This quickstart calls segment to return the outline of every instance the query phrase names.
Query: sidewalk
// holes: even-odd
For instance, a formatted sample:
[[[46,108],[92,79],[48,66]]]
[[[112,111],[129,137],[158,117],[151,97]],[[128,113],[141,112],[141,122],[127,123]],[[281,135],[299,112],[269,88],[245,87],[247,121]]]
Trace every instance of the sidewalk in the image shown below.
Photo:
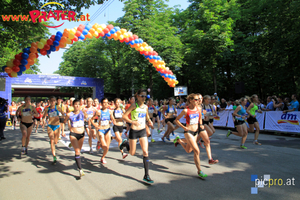
[[[208,176],[206,180],[202,180],[197,177],[196,170],[193,159],[193,153],[187,154],[180,145],[176,149],[172,143],[165,143],[158,141],[154,143],[149,143],[150,176],[156,182],[150,186],[141,182],[144,172],[142,158],[142,152],[138,144],[136,156],[128,156],[124,161],[117,147],[110,148],[107,157],[107,164],[103,165],[99,162],[102,152],[96,152],[92,155],[85,153],[81,154],[83,168],[86,175],[79,180],[74,159],[74,153],[60,141],[57,149],[58,162],[55,166],[51,164],[52,158],[47,133],[32,133],[27,156],[20,157],[21,145],[21,135],[20,130],[5,130],[6,140],[0,141],[0,200],[13,199],[298,199],[300,194],[298,181],[300,180],[299,170],[300,138],[279,136],[267,134],[260,134],[259,139],[261,146],[252,145],[254,134],[250,133],[246,142],[247,150],[239,149],[240,138],[232,135],[226,139],[226,130],[217,130],[211,140],[213,159],[219,159],[220,163],[215,165],[209,165],[205,149],[201,149],[201,168]],[[251,187],[255,186],[251,179],[251,175],[258,175],[259,179],[268,173],[274,179],[283,179],[284,183],[289,178],[295,178],[294,186],[280,185],[258,188],[258,194],[251,194]],[[176,133],[183,133],[179,129]]]

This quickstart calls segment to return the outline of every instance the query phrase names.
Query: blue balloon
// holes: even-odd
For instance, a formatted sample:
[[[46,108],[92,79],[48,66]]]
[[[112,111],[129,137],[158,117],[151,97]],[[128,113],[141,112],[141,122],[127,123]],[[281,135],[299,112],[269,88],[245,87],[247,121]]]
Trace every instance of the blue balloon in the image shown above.
[[[110,32],[112,34],[116,33],[116,30],[115,29],[111,29]]]
[[[159,56],[157,56],[158,61],[159,60],[161,60],[163,59]]]
[[[56,46],[54,47],[59,46],[59,42],[55,40],[53,43],[53,46]]]
[[[37,51],[40,53],[40,49],[38,47]]]
[[[109,32],[105,35],[108,37],[112,36],[111,35],[111,33]]]
[[[150,54],[149,59],[153,59],[153,56],[151,55]]]
[[[87,35],[89,31],[86,29],[85,28],[82,32],[83,35]]]
[[[21,71],[23,72],[26,71],[26,66],[24,65],[21,65],[19,66],[20,70]]]
[[[8,66],[3,66],[2,69],[3,73],[5,70],[5,68]]]
[[[143,43],[144,42],[141,38],[139,39],[140,43]]]
[[[55,41],[59,41],[58,42],[61,40],[61,36],[56,35],[55,37]]]
[[[121,30],[120,27],[115,27],[114,30],[115,28],[116,32]]]
[[[30,52],[30,48],[25,48],[24,47],[23,52],[29,54]]]
[[[148,100],[150,97],[150,95],[147,95]]]
[[[48,55],[51,54],[51,50],[47,50],[47,53]]]
[[[63,33],[59,31],[56,33],[56,36],[58,36],[62,37],[63,35]]]
[[[50,49],[52,52],[56,51],[56,50],[55,46],[51,45],[50,48]]]
[[[157,56],[153,56],[153,59],[157,60]]]
[[[92,25],[91,24],[87,24],[85,27],[86,30],[87,28],[88,32],[92,27]]]
[[[85,39],[85,36],[82,34],[77,38],[83,40]]]
[[[129,45],[129,42],[124,42],[128,45]]]
[[[22,75],[22,71],[20,70],[21,71],[17,72],[17,75],[20,76]]]
[[[21,61],[22,65],[27,65],[28,63],[29,62],[25,59],[22,59]]]
[[[133,40],[129,42],[131,45],[134,45],[135,43]]]
[[[29,56],[28,53],[23,53],[22,56],[23,59],[28,59]]]

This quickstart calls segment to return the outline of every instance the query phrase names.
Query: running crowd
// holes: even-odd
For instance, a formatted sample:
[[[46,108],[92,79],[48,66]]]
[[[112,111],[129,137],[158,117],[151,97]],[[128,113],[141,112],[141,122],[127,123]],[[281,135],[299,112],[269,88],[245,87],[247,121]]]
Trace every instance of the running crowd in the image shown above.
[[[65,101],[60,97],[51,96],[47,102],[32,103],[30,97],[26,95],[25,100],[19,103],[12,102],[10,107],[0,101],[0,140],[5,139],[3,131],[6,123],[6,112],[9,111],[13,130],[15,130],[18,123],[22,134],[22,146],[21,155],[27,155],[30,136],[34,128],[36,133],[40,125],[44,132],[47,125],[47,131],[50,141],[50,146],[53,157],[53,165],[57,162],[55,147],[61,136],[66,138],[65,129],[65,124],[70,132],[69,136],[70,142],[69,148],[73,147],[75,152],[75,159],[79,172],[81,178],[84,174],[81,164],[80,153],[84,141],[85,133],[87,133],[90,149],[89,153],[93,154],[92,139],[97,139],[97,151],[102,147],[103,153],[100,161],[103,165],[107,163],[105,157],[108,153],[111,141],[115,139],[118,143],[121,154],[124,160],[128,155],[135,155],[136,150],[136,146],[139,142],[143,153],[143,161],[145,172],[143,180],[148,183],[154,183],[149,174],[148,138],[153,142],[156,141],[152,138],[155,123],[157,123],[157,133],[164,133],[161,139],[163,142],[170,141],[170,134],[174,135],[174,131],[180,127],[184,130],[184,138],[176,137],[173,141],[176,148],[180,144],[187,153],[193,152],[197,173],[200,178],[204,179],[208,176],[200,169],[200,150],[197,144],[206,149],[209,164],[217,164],[219,161],[212,158],[210,142],[211,136],[216,132],[213,126],[214,118],[222,107],[215,103],[219,99],[216,93],[212,96],[209,95],[193,94],[188,95],[185,103],[182,99],[177,102],[173,97],[159,102],[150,98],[146,100],[147,95],[146,91],[141,89],[127,101],[117,98],[109,102],[107,98],[102,98],[100,103],[97,98],[77,99],[73,98]],[[235,126],[235,130],[228,130],[227,137],[232,134],[241,137],[241,141],[240,148],[247,149],[245,142],[249,132],[255,132],[253,144],[258,145],[262,144],[258,142],[259,130],[259,123],[257,122],[256,115],[266,108],[262,107],[260,103],[257,95],[253,95],[249,98],[243,97],[236,101],[234,105],[228,104],[234,110],[233,114]],[[285,112],[294,111],[298,111],[299,107],[299,103],[296,95],[293,95],[291,105]],[[271,98],[274,108],[281,107],[275,100]],[[186,120],[186,124],[182,124],[180,120],[183,116]],[[177,113],[177,108],[184,109],[179,113]],[[123,131],[127,139],[122,139]],[[111,134],[111,124],[112,128],[114,134]],[[247,120],[249,129],[245,122]],[[279,104],[281,99],[278,97]]]

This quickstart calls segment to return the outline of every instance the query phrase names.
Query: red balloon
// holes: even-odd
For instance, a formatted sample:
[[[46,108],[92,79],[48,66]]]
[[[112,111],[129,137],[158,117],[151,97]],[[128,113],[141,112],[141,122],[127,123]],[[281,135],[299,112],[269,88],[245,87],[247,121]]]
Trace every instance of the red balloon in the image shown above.
[[[15,55],[15,59],[20,60],[22,60],[22,56],[20,54],[16,54],[18,55]]]
[[[145,56],[148,56],[149,54],[148,50],[147,52],[146,50],[144,53]]]
[[[50,50],[50,46],[51,45],[45,44],[43,49],[46,50]]]
[[[115,27],[111,24],[106,27],[110,30],[114,28]]]
[[[103,31],[105,34],[109,32],[110,30],[107,28],[106,27]]]
[[[41,49],[40,51],[41,55],[47,55],[47,51],[45,49]]]
[[[104,37],[105,34],[103,30],[99,35],[102,37]]]
[[[50,39],[55,40],[55,35],[51,35]]]
[[[82,33],[83,32],[77,31],[76,30],[75,36],[79,37]]]
[[[131,36],[129,38],[130,41],[134,40],[134,38],[135,37]]]
[[[130,41],[129,38],[125,38],[124,41],[127,43]]]
[[[71,39],[76,42],[77,40],[78,42],[78,37],[76,36],[73,37],[75,38]]]
[[[137,35],[133,35],[134,40],[138,39],[139,37]]]
[[[125,39],[119,41],[122,43],[123,43]]]
[[[166,72],[163,68],[161,71],[161,73],[165,73]]]
[[[14,59],[13,64],[17,66],[19,66],[21,64],[20,61],[21,60]]]
[[[21,69],[17,66],[13,66],[12,69],[14,72],[19,72],[20,70]]]
[[[52,45],[53,44],[53,40],[52,39],[48,39],[47,42],[48,45]]]
[[[155,53],[152,55],[158,56],[158,53],[156,51],[152,51]]]
[[[9,72],[8,76],[12,78],[11,74]]]
[[[40,57],[39,56],[38,53],[34,53],[36,54],[36,58]]]
[[[77,28],[77,32],[78,31],[82,32],[83,31],[85,27],[84,26],[80,26]]]

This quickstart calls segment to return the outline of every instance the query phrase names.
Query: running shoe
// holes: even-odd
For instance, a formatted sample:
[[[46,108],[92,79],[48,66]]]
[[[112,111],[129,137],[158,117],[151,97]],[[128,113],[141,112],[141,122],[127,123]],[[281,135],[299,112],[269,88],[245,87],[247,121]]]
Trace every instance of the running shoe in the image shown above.
[[[145,175],[143,179],[143,181],[144,181],[150,184],[154,183],[153,179],[152,181],[149,175]]]
[[[262,144],[257,141],[253,141],[253,144],[257,145],[261,145]]]
[[[164,137],[160,139],[163,140],[161,141],[165,142]]]
[[[127,131],[124,133],[127,138],[128,136],[127,135]]]
[[[71,142],[68,146],[70,149],[72,146]]]
[[[228,130],[226,137],[228,138],[232,133],[231,130]]]
[[[204,174],[201,170],[200,173],[198,175],[201,179],[205,179],[207,176],[207,174]]]
[[[91,147],[89,153],[92,154],[93,154],[93,149]]]
[[[240,148],[245,149],[247,149],[247,147],[243,145],[240,145]]]
[[[207,162],[211,165],[214,164],[216,164],[220,161],[216,160],[213,160],[213,157],[212,159]]]
[[[28,149],[26,147],[25,151],[25,155],[29,154],[28,153]]]
[[[151,139],[151,142],[154,143],[156,141],[153,139]]]
[[[157,129],[157,130],[158,135],[161,131],[162,130]]]
[[[165,138],[169,141],[170,141],[170,138],[168,137]]]
[[[177,140],[181,138],[178,136],[176,136],[176,137],[173,141],[174,144],[179,143],[176,141],[179,141]],[[176,144],[175,146],[177,146]]]
[[[61,140],[61,137],[57,138],[60,140]]]
[[[123,153],[122,156],[124,160],[128,155],[127,153]]]
[[[100,148],[100,141],[97,141],[97,145],[96,149],[99,150]]]
[[[174,136],[174,131],[172,131],[172,135]]]
[[[100,160],[102,164],[106,164],[107,162],[105,158],[101,158],[101,160]]]
[[[21,155],[25,155],[26,151],[25,153],[25,149],[22,149],[21,154]]]
[[[56,164],[57,160],[56,156],[53,156],[53,164]]]
[[[2,140],[7,138],[3,137],[5,136],[1,137]]]
[[[85,175],[82,169],[81,170],[80,168],[79,173],[80,178]]]
[[[125,142],[127,142],[127,138],[126,140],[125,138],[119,146],[119,149],[122,150],[123,150]]]

